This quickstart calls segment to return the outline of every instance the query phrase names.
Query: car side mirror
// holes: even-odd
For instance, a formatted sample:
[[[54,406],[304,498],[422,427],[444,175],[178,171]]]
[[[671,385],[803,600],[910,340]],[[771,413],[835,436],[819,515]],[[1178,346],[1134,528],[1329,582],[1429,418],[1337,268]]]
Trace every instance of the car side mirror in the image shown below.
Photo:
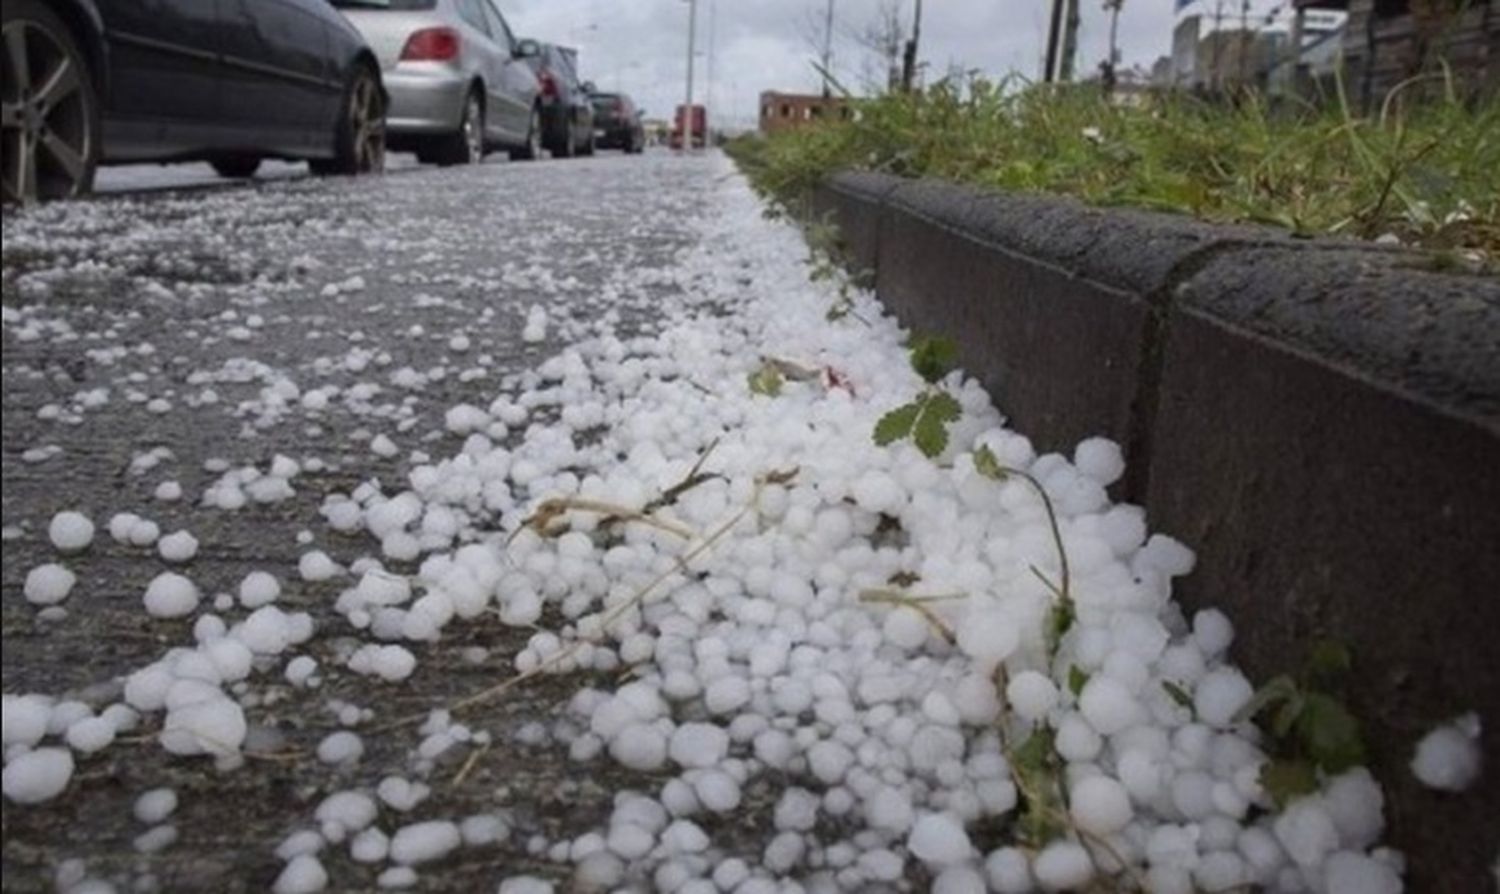
[[[592,94],[598,92],[597,88],[594,82],[590,81],[586,81],[582,83],[581,88],[583,92]]]
[[[539,43],[532,39],[522,39],[516,42],[515,52],[516,58],[533,58],[541,55],[541,49]]]

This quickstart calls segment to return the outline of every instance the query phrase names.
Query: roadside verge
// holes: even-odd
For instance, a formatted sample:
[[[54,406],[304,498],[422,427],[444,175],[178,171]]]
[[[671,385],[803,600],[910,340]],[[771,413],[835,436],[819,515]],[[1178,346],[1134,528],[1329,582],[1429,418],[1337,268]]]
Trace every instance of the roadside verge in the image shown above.
[[[1237,622],[1236,656],[1260,680],[1287,669],[1320,637],[1346,644],[1356,663],[1350,705],[1364,722],[1374,770],[1386,788],[1390,840],[1409,855],[1408,890],[1486,890],[1500,834],[1500,768],[1491,767],[1474,788],[1458,796],[1423,789],[1406,768],[1416,742],[1433,725],[1474,709],[1486,721],[1482,753],[1500,754],[1500,482],[1500,280],[1442,271],[1429,255],[1340,240],[1303,240],[1272,229],[1213,225],[1151,212],[1090,208],[1070,199],[996,194],[940,182],[847,172],[830,178],[808,198],[811,213],[836,224],[851,268],[871,272],[880,301],[911,330],[948,335],[959,345],[961,365],[987,388],[1016,429],[1031,437],[1039,450],[1068,450],[1083,437],[1102,434],[1124,445],[1131,470],[1112,496],[1145,505],[1151,528],[1173,534],[1196,550],[1199,563],[1178,594],[1186,607],[1221,607]]]

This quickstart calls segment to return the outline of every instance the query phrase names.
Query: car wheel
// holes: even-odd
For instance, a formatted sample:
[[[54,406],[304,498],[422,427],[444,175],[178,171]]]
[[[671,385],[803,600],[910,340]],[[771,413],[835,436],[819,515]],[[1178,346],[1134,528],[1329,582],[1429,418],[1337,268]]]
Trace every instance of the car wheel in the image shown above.
[[[385,101],[378,75],[366,65],[358,65],[352,73],[334,135],[335,154],[332,159],[313,160],[309,165],[315,173],[357,175],[383,172],[385,163]]]
[[[459,130],[444,138],[435,146],[431,156],[439,165],[476,164],[483,160],[485,146],[484,127],[484,114],[478,88],[468,94],[463,107]]]
[[[534,160],[540,157],[542,151],[541,142],[541,118],[539,108],[533,107],[530,118],[526,143],[521,147],[510,150],[510,158],[515,161],[528,160]]]
[[[261,164],[261,158],[253,156],[235,156],[215,159],[209,162],[219,176],[230,179],[246,179],[254,176]]]
[[[3,9],[3,39],[0,43],[0,94],[3,100],[3,146],[0,150],[4,202],[26,202],[84,195],[91,189],[99,156],[99,105],[88,62],[64,22],[45,5],[34,0],[6,0]]]

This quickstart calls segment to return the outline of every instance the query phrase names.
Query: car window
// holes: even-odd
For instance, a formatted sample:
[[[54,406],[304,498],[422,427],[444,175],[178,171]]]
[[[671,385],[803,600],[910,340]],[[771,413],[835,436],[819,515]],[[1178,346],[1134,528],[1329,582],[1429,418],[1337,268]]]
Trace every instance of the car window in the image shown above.
[[[462,19],[469,25],[482,33],[493,37],[490,26],[486,20],[480,0],[456,0],[456,7]]]
[[[486,15],[491,23],[491,33],[499,44],[504,48],[513,52],[515,48],[515,40],[503,16],[490,0],[477,0],[484,8]]]

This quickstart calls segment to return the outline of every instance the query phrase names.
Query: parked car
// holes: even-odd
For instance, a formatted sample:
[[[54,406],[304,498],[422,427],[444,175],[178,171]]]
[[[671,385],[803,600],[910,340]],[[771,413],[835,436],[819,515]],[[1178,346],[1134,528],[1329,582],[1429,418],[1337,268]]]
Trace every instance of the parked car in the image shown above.
[[[519,44],[493,0],[332,0],[369,42],[379,60],[391,99],[386,138],[391,149],[415,151],[422,161],[443,164],[476,163],[493,149],[505,148],[515,160],[539,157],[542,137],[540,88],[524,52],[532,48]]]
[[[539,83],[542,106],[543,145],[555,157],[569,157],[594,154],[594,107],[578,76],[577,53],[574,49],[522,39],[522,55],[529,60]]]
[[[645,148],[645,134],[641,119],[641,112],[627,94],[591,91],[590,98],[594,108],[595,124],[595,145],[601,148],[617,148],[629,153],[639,153]]]
[[[0,17],[0,92],[3,96],[3,194],[6,202],[71,197],[90,191],[97,165],[130,162],[207,160],[224,176],[251,177],[263,158],[308,159],[319,173],[368,173],[383,170],[386,98],[377,61],[361,36],[324,0],[260,0],[236,2],[172,0],[5,0]]]

